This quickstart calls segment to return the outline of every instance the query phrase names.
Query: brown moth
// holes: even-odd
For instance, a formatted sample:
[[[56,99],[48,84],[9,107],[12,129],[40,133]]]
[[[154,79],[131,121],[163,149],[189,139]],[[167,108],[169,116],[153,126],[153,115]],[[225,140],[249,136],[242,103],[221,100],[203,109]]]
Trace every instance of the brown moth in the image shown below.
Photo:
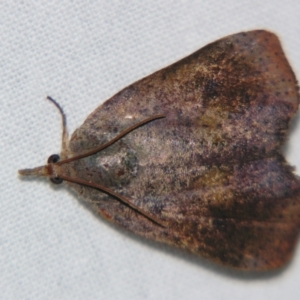
[[[282,155],[281,150],[291,119],[298,109],[299,97],[296,78],[283,52],[278,38],[270,32],[259,30],[234,34],[212,43],[174,64],[130,85],[98,107],[68,139],[64,114],[55,101],[63,116],[63,140],[60,158],[56,155],[50,157],[47,165],[32,169],[19,170],[21,175],[34,175],[50,177],[56,183],[63,181],[96,211],[106,219],[143,237],[185,249],[223,265],[243,270],[268,270],[283,266],[290,258],[298,238],[300,223],[300,181]]]

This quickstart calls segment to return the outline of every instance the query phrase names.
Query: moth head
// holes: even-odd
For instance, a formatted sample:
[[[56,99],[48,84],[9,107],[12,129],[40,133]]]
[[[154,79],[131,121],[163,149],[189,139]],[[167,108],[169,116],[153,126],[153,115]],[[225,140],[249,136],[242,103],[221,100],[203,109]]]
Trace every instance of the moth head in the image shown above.
[[[60,184],[64,181],[57,175],[59,170],[58,169],[55,165],[60,159],[60,155],[54,154],[50,156],[49,157],[46,165],[41,166],[30,169],[22,169],[18,171],[20,175],[25,176],[38,176],[49,177],[52,183],[56,184]]]
[[[45,165],[30,169],[22,169],[18,171],[20,175],[25,176],[41,176],[50,178],[51,182],[55,184],[59,184],[63,182],[63,179],[58,176],[60,172],[60,168],[58,165],[54,165],[60,161],[60,157],[57,153],[52,155],[50,155],[47,161],[47,164]],[[61,153],[63,157],[66,157],[66,154],[68,146],[68,136],[66,122],[66,116],[62,108],[54,99],[47,95],[47,100],[53,103],[59,111],[62,119],[62,130],[63,128],[62,137],[62,146]]]

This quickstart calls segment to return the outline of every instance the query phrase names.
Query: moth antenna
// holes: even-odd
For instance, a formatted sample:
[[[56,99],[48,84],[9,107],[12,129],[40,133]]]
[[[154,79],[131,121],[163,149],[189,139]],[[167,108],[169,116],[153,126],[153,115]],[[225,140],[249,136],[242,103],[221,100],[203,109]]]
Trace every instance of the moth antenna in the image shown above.
[[[139,127],[154,120],[162,118],[165,118],[166,116],[162,114],[158,114],[160,115],[155,115],[146,119],[143,120],[129,127],[123,131],[114,138],[100,146],[92,150],[82,154],[66,159],[57,162],[57,165],[61,165],[79,159],[92,155],[108,147],[129,133]]]
[[[119,201],[128,206],[156,224],[162,227],[168,227],[161,222],[162,221],[144,211],[137,206],[133,204],[125,197],[104,186],[91,182],[87,181],[74,177],[75,178],[62,174],[58,174],[57,178],[63,180],[80,184],[98,189],[118,199]],[[59,161],[54,163],[53,165],[61,165],[81,158],[89,156],[98,152],[108,147],[127,134],[139,127],[147,123],[157,119],[163,118],[166,116],[161,114],[160,115],[156,115],[143,120],[131,126],[123,131],[114,138],[108,142],[97,148],[80,155],[70,158]],[[68,149],[68,136],[66,122],[66,117],[64,112],[60,105],[52,98],[49,96],[47,96],[47,100],[51,101],[58,109],[62,117],[63,132],[62,137],[62,156],[66,156]],[[51,171],[48,169],[49,163],[48,165],[35,168],[36,169],[29,169],[19,170],[19,174],[26,176],[32,175],[43,176],[50,176]]]
[[[132,203],[125,197],[102,185],[91,182],[77,178],[68,176],[66,175],[59,175],[60,179],[75,183],[80,184],[98,189],[104,192],[105,193],[110,195],[118,199],[119,201],[128,206],[156,224],[162,227],[168,227],[162,221],[151,215],[147,213],[137,206]]]
[[[66,116],[62,108],[58,103],[58,102],[53,99],[53,98],[49,96],[48,95],[46,99],[52,102],[56,107],[59,111],[62,119],[62,137],[61,154],[62,158],[66,157],[68,149],[68,136],[67,123]]]

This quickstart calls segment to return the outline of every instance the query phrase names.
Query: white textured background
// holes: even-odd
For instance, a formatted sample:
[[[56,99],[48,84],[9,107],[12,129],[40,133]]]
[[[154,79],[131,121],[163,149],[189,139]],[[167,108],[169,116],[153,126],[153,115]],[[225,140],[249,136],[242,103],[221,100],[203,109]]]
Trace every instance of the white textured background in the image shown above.
[[[300,4],[299,0],[207,1],[124,1],[49,1],[23,1],[1,0],[0,5],[0,114],[1,142],[0,236],[0,299],[220,299],[300,299],[300,253],[299,244],[291,264],[281,272],[258,276],[237,273],[219,268],[192,256],[127,235],[97,218],[81,205],[73,195],[63,188],[53,188],[46,180],[21,180],[16,173],[18,169],[43,164],[49,155],[60,151],[60,118],[54,106],[44,100],[47,95],[52,95],[63,107],[67,114],[70,133],[80,125],[88,114],[106,99],[127,85],[180,59],[210,42],[227,35],[241,31],[260,28],[271,30],[279,35],[288,58],[298,78],[300,78]],[[300,122],[295,120],[286,151],[287,159],[300,170]]]

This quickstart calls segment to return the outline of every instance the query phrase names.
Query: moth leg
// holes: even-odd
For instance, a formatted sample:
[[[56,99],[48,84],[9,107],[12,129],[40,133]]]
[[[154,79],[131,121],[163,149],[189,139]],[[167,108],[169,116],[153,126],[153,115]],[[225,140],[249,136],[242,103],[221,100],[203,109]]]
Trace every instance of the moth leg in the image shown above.
[[[60,156],[61,160],[65,159],[68,157],[69,141],[67,126],[67,123],[66,116],[62,108],[52,97],[48,96],[47,95],[47,100],[51,101],[57,108],[59,110],[62,120],[62,139],[61,150],[61,154]]]

